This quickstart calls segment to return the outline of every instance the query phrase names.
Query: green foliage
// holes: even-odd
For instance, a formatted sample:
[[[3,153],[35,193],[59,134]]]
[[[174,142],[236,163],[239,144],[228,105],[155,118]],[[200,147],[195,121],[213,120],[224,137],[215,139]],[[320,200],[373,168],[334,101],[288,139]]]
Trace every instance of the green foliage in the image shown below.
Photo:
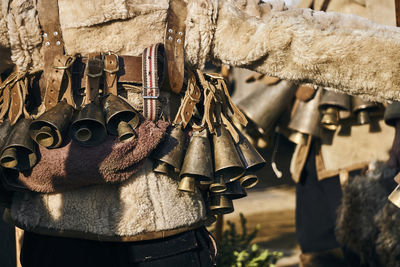
[[[237,231],[235,224],[229,221],[227,222],[228,228],[223,233],[222,239],[219,248],[219,255],[217,259],[217,267],[273,267],[276,262],[283,254],[279,252],[271,252],[267,250],[260,249],[256,244],[251,245],[260,228],[258,224],[255,230],[250,233],[249,234],[246,225],[246,220],[242,214],[240,214],[240,222],[242,230],[240,235]]]

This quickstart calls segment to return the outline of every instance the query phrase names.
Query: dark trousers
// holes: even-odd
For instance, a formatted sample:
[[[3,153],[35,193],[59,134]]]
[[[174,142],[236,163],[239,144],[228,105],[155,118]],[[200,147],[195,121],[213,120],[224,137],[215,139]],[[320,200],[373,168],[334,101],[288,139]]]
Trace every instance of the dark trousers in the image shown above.
[[[335,236],[336,214],[337,209],[340,205],[342,194],[340,182],[338,177],[329,178],[318,182],[315,165],[315,146],[312,144],[305,167],[302,173],[300,181],[297,185],[296,192],[296,230],[299,243],[303,253],[316,252],[327,250],[340,247]]]
[[[92,266],[101,267],[119,267],[132,266],[143,267],[196,266],[213,266],[210,258],[209,241],[205,228],[185,232],[171,237],[147,241],[135,242],[105,242],[68,238],[54,237],[25,232],[24,241],[21,257],[23,267],[81,267],[88,267]]]

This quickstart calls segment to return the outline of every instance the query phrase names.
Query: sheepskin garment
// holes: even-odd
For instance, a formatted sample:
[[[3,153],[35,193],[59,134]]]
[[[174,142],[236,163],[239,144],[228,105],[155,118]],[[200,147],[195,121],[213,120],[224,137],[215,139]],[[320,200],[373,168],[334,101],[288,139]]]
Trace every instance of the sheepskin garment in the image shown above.
[[[295,81],[305,81],[355,94],[361,94],[372,100],[395,99],[400,100],[400,54],[400,30],[394,27],[382,26],[357,16],[332,12],[327,13],[306,9],[286,7],[283,1],[273,1],[257,6],[263,10],[263,18],[253,17],[240,9],[234,0],[187,0],[188,8],[185,48],[186,61],[190,66],[202,68],[208,59],[230,65],[247,68],[272,76]],[[84,0],[59,0],[59,11],[66,51],[70,54],[79,53],[85,54],[96,51],[112,51],[119,54],[138,55],[149,45],[164,41],[165,24],[168,5],[168,0]],[[0,37],[1,67],[8,67],[12,61],[21,70],[30,70],[41,68],[42,62],[41,45],[43,40],[36,12],[35,0],[3,0],[2,6],[3,14],[0,23]],[[11,61],[7,59],[11,51]]]
[[[312,11],[308,9],[287,8],[282,1],[275,1],[255,7],[263,10],[263,18],[252,17],[239,8],[234,0],[187,0],[188,8],[185,48],[186,63],[193,68],[202,68],[207,60],[250,69],[269,75],[291,80],[309,82],[355,94],[361,94],[373,100],[392,99],[400,100],[399,88],[400,82],[400,30],[392,27],[381,26],[356,16]],[[44,194],[22,193],[14,197],[11,214],[17,224],[27,229],[48,228],[64,231],[75,231],[107,236],[132,236],[142,233],[169,230],[194,225],[205,217],[204,206],[198,193],[191,195],[177,191],[177,182],[166,176],[153,173],[150,162],[146,162],[142,170],[120,185],[94,186],[60,194]],[[118,54],[139,56],[147,46],[164,41],[165,24],[169,0],[59,0],[59,11],[66,52],[70,54],[113,51]],[[20,71],[31,71],[42,69],[43,64],[42,45],[43,39],[34,0],[3,0],[0,22],[0,71],[15,64]]]

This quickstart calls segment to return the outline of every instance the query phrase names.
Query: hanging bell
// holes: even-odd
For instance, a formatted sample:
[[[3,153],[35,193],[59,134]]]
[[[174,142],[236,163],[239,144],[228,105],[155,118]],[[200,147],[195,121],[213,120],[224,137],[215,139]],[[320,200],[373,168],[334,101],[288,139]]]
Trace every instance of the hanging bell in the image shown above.
[[[246,189],[249,189],[253,187],[258,184],[259,179],[255,173],[251,171],[246,171],[246,173],[239,179],[240,183],[241,186]]]
[[[163,142],[157,147],[152,156],[156,161],[165,162],[163,170],[159,168],[153,169],[153,171],[162,173],[166,174],[180,171],[184,154],[184,146],[186,137],[185,133],[180,125],[175,125],[167,129],[167,134]],[[169,169],[166,173],[165,167]],[[156,163],[156,168],[158,164],[160,164]]]
[[[385,123],[390,126],[395,126],[396,122],[400,117],[400,102],[396,101],[394,101],[390,104],[388,104],[385,110],[384,117]]]
[[[399,208],[400,208],[400,185],[397,185],[397,186],[389,196],[388,198],[390,202],[391,202],[396,206]]]
[[[6,119],[0,125],[0,151],[1,151],[8,138],[13,127],[11,125],[10,120]]]
[[[91,102],[83,107],[78,114],[75,120],[71,123],[70,130],[71,138],[83,146],[94,146],[100,144],[106,138],[107,134],[102,108],[95,102]]]
[[[205,128],[204,130],[197,132],[194,131],[192,136],[185,156],[180,174],[180,176],[189,176],[193,177],[198,181],[212,181],[213,175],[212,155],[210,142],[208,136],[207,130]]]
[[[193,193],[195,192],[196,182],[194,177],[190,176],[183,176],[180,181],[179,184],[178,188],[179,190],[191,193]]]
[[[222,194],[210,194],[209,201],[209,209],[212,214],[226,214],[231,213],[234,211],[232,199],[228,198],[226,195]]]
[[[227,190],[227,189],[224,177],[221,173],[220,175],[216,175],[212,184],[210,184],[209,189],[211,192],[216,193],[221,193]]]
[[[350,111],[350,96],[342,93],[338,93],[333,91],[324,90],[319,107],[322,114],[321,123],[323,127],[329,130],[336,130],[338,127],[340,118],[339,111]]]
[[[215,175],[220,177],[222,175],[225,181],[226,182],[233,181],[239,179],[244,172],[244,167],[241,160],[239,155],[235,147],[234,142],[231,136],[224,126],[220,126],[217,131],[213,136],[214,156]]]
[[[0,163],[2,167],[15,169],[19,171],[25,171],[31,169],[37,162],[36,148],[34,143],[29,134],[29,126],[32,120],[24,118],[21,118],[14,126],[5,145],[4,145],[0,159]]]
[[[228,198],[233,200],[243,198],[247,196],[247,194],[246,192],[241,185],[239,180],[235,180],[237,181],[230,182],[226,184],[227,188],[227,189],[223,194],[228,197]]]
[[[260,133],[265,134],[272,132],[273,128],[274,128],[279,117],[290,104],[296,92],[297,87],[291,82],[283,80],[276,84],[271,86],[260,83],[260,85],[252,91],[249,95],[238,102],[237,105],[250,120],[255,123]]]
[[[140,121],[138,113],[126,101],[119,97],[112,94],[109,94],[103,101],[103,111],[105,115],[106,120],[106,124],[108,132],[112,135],[118,135],[118,137],[121,142],[125,142],[133,140],[135,137],[134,129],[138,126]]]
[[[244,135],[239,132],[239,142],[235,145],[243,164],[245,169],[254,171],[262,169],[266,164],[265,160],[263,158],[254,147],[247,139]]]
[[[36,120],[32,121],[29,127],[30,136],[38,144],[47,148],[56,148],[62,145],[64,139],[66,134],[74,112],[74,108],[65,101],[61,101],[55,106],[43,114],[38,118]]]
[[[369,114],[378,110],[379,109],[379,105],[377,103],[366,101],[357,96],[352,96],[353,112],[356,115],[358,124],[362,125],[370,123],[371,119]]]
[[[319,120],[320,120],[320,116],[318,108],[320,102],[321,94],[321,89],[317,89],[317,91],[312,99],[305,102],[297,100],[295,104],[295,109],[288,125],[288,128],[294,131],[294,132],[298,132],[307,135],[312,135],[316,137],[320,137],[320,132],[321,130]],[[289,139],[294,142],[295,140]]]

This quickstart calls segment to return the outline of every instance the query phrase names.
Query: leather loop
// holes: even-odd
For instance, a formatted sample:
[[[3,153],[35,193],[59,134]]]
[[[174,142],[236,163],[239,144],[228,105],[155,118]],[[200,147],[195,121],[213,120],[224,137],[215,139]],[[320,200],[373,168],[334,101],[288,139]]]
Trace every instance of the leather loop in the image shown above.
[[[24,99],[21,88],[21,81],[17,81],[11,88],[11,101],[9,110],[8,115],[11,125],[14,125],[22,114],[23,113],[23,109]]]
[[[118,55],[109,53],[104,56],[104,67],[105,77],[104,86],[104,90],[106,94],[110,94],[117,95],[117,73],[119,69],[119,65],[118,60],[119,62]]]
[[[100,79],[103,73],[103,62],[100,53],[90,53],[87,62],[85,71],[86,81],[85,92],[86,96],[85,97],[84,104],[88,104],[92,102],[96,102],[98,101],[99,89],[99,85]]]
[[[66,67],[71,59],[71,56],[67,56],[60,54],[62,55],[55,55],[53,64],[51,68],[47,70],[47,79],[45,95],[44,100],[45,110],[49,110],[57,104],[59,100],[60,96],[61,84],[65,73]]]
[[[179,111],[179,116],[176,120],[175,123],[182,123],[183,127],[186,127],[192,117],[195,106],[200,100],[201,96],[201,91],[199,87],[198,87],[196,83],[196,79],[193,73],[189,71],[189,74],[186,93],[184,98],[181,104],[181,107]]]
[[[171,0],[168,12],[167,21],[167,25],[164,44],[165,44],[165,48],[168,65],[168,74],[169,84],[172,91],[176,93],[180,92],[182,88],[184,79],[184,53],[185,31],[186,27],[185,22],[187,14],[187,10],[186,3],[182,0]]]

